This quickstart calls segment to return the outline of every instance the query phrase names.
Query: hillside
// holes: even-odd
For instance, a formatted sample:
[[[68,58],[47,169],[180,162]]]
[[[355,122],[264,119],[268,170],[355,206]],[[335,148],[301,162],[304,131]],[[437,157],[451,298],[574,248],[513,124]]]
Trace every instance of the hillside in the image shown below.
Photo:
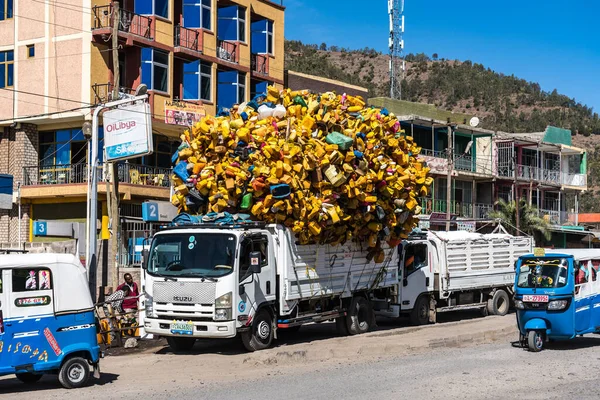
[[[479,116],[484,128],[513,132],[542,131],[548,124],[571,129],[577,144],[576,136],[600,135],[600,118],[592,109],[556,91],[548,92],[541,90],[540,84],[494,72],[480,64],[469,61],[438,59],[435,53],[431,58],[423,54],[408,54],[406,58],[406,75],[402,85],[402,98],[409,101],[427,103],[446,110]],[[340,49],[335,46],[327,47],[324,43],[320,45],[307,45],[297,41],[285,41],[285,61],[287,69],[321,76],[367,87],[371,97],[389,96],[389,55],[379,53],[372,49],[352,50]]]
[[[573,144],[588,150],[589,192],[582,197],[580,205],[582,212],[600,212],[600,135],[600,117],[591,108],[555,91],[550,92],[542,91],[539,84],[492,71],[480,64],[469,61],[439,59],[435,53],[430,57],[424,54],[410,54],[406,57],[406,74],[402,86],[402,99],[410,101],[431,104],[443,110],[479,116],[482,127],[510,132],[530,132],[543,131],[548,124],[569,129],[573,132]],[[298,41],[285,41],[285,68],[292,70],[338,80],[368,88],[370,97],[383,97],[389,95],[389,56],[370,49],[352,50],[325,45],[308,45]]]

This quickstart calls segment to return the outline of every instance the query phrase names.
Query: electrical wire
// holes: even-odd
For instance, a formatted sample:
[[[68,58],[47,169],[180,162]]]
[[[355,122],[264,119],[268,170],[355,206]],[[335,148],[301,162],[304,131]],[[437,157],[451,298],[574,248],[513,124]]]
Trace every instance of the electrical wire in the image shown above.
[[[10,91],[12,92],[30,95],[40,97],[69,102],[90,105],[94,105],[91,103],[85,102],[78,100],[74,100],[46,95],[14,89],[8,88],[0,88],[0,90]]]

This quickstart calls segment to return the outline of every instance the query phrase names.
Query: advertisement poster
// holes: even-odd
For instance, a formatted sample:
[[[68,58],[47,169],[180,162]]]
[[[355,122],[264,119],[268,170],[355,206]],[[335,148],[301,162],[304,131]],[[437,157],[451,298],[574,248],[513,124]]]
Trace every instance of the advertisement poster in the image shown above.
[[[206,115],[205,106],[183,101],[171,101],[165,100],[165,123],[172,125],[191,126],[195,123],[200,121],[200,119]]]

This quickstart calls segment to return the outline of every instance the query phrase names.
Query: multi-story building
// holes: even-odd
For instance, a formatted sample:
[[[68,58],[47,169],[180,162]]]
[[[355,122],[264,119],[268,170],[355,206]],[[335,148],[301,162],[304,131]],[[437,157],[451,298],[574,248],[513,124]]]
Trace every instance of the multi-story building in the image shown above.
[[[128,92],[142,83],[147,85],[152,116],[154,149],[152,155],[118,164],[123,263],[131,264],[136,238],[149,228],[141,223],[141,203],[148,199],[170,199],[169,178],[172,156],[177,149],[181,132],[202,115],[212,115],[265,91],[270,83],[282,88],[284,77],[284,8],[280,3],[264,0],[120,0],[117,20],[115,2],[96,0],[41,1],[37,0],[0,0],[0,109],[0,172],[14,175],[15,190],[20,183],[20,210],[0,211],[0,242],[36,241],[31,228],[32,220],[59,220],[85,222],[86,213],[88,144],[82,132],[83,121],[90,120],[94,105],[110,100],[115,78],[112,43],[114,22],[118,21],[118,79],[121,92]],[[109,239],[105,183],[98,184],[102,222],[101,238]],[[100,127],[99,157],[102,163],[102,127]]]

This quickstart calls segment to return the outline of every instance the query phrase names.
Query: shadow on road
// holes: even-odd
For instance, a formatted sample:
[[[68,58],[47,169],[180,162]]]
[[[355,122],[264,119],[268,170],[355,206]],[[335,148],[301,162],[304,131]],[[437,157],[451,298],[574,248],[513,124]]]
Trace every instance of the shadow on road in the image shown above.
[[[25,384],[15,378],[4,379],[0,380],[0,393],[4,394],[27,393],[38,396],[40,392],[52,390],[69,390],[67,389],[63,389],[56,375],[44,375],[41,380],[36,383],[30,384]],[[115,382],[120,375],[108,373],[101,373],[100,379],[90,378],[89,387],[100,386]]]
[[[324,322],[316,324],[310,324],[302,326],[300,330],[295,332],[282,329],[278,331],[279,338],[273,342],[273,348],[279,348],[285,346],[312,342],[340,337],[337,332],[336,327],[334,322]],[[236,338],[230,339],[214,339],[198,340],[192,350],[181,354],[204,354],[237,355],[247,353],[240,340],[237,336]],[[477,310],[469,310],[467,311],[460,311],[438,314],[438,325],[455,322],[473,320],[482,318],[481,313]],[[408,318],[391,319],[387,318],[378,318],[377,323],[377,327],[372,331],[377,332],[382,332],[389,331],[400,328],[410,328],[415,329]],[[155,354],[179,354],[172,351],[165,341],[156,342],[156,347],[160,347],[155,352]]]

